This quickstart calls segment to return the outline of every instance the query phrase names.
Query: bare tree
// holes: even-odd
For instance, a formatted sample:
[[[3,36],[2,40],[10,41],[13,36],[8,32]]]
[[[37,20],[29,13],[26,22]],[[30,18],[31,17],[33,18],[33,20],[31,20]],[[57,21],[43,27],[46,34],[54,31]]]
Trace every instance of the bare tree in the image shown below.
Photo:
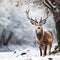
[[[2,32],[1,38],[3,46],[4,45],[8,45],[9,42],[13,34],[13,32],[9,31],[4,28]],[[8,35],[7,39],[6,36],[6,35]]]

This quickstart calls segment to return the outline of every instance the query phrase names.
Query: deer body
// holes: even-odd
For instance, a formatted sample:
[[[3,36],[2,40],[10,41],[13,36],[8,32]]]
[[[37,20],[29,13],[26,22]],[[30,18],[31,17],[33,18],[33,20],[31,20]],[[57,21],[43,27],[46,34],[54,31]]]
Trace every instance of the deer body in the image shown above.
[[[38,44],[47,45],[51,43],[53,38],[52,36],[53,36],[51,31],[48,31],[48,34],[47,31],[43,31],[43,35],[42,33],[36,33],[36,41]]]
[[[47,50],[47,46],[49,45],[49,56],[51,52],[52,40],[53,42],[53,36],[52,32],[48,30],[49,31],[43,31],[40,33],[36,33],[36,41],[40,50],[40,54],[42,57],[42,50],[44,50],[44,55],[43,55],[44,57],[47,53],[46,54]]]
[[[30,20],[31,24],[35,25],[35,30],[36,36],[35,34],[36,41],[38,45],[40,51],[40,55],[43,56],[45,56],[47,53],[47,45],[49,45],[49,56],[51,52],[52,40],[53,42],[53,36],[52,31],[48,30],[44,31],[43,27],[41,26],[46,23],[46,20],[48,17],[42,20],[42,19],[41,17],[40,22],[37,22],[36,18],[34,21],[33,19],[29,17],[29,9],[27,12],[26,10],[27,18]],[[42,50],[43,50],[43,51],[42,52]],[[43,54],[43,52],[44,52],[44,53]]]

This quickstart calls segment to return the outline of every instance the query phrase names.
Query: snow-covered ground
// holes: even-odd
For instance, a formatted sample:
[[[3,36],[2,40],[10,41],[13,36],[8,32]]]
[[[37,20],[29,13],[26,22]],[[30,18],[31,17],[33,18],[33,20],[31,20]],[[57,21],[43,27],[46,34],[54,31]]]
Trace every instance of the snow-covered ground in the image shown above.
[[[2,52],[0,52],[0,59],[2,60],[6,59],[7,60],[14,60],[12,59],[17,60],[45,60],[43,59],[47,60],[51,60],[49,59],[55,60],[59,60],[60,58],[60,53],[55,54],[47,55],[44,57],[40,56],[39,53],[39,49],[37,48],[35,48],[31,46],[29,46],[25,45],[27,46],[22,45],[24,46],[15,45],[11,45],[9,46],[5,47],[7,46],[0,47],[1,49],[0,50],[2,50]],[[53,45],[51,50],[53,51],[55,44]],[[3,50],[3,48],[4,48],[4,49]],[[6,51],[3,51],[4,50]]]
[[[38,22],[42,16],[42,20],[43,19],[47,17],[46,9],[45,11],[46,8],[41,4],[42,5],[38,5],[42,2],[37,2],[36,4],[35,0],[5,0],[0,0],[0,44],[1,42],[0,46],[1,44],[0,51],[0,59],[3,60],[5,59],[8,60],[10,59],[11,60],[15,59],[13,60],[41,60],[45,59],[46,60],[50,60],[47,58],[52,58],[53,60],[57,60],[55,59],[59,60],[60,58],[59,54],[57,54],[49,56],[48,55],[44,57],[40,57],[39,54],[39,50],[36,43],[35,42],[35,36],[34,27],[30,22],[26,16],[26,9],[30,9],[30,13],[29,11],[30,17],[32,17],[34,20],[36,16]],[[53,32],[54,38],[53,43],[52,50],[54,50],[54,46],[56,45],[56,32],[55,25],[52,14],[50,15],[52,16],[49,16],[46,23],[43,27],[45,29],[49,29]],[[4,40],[1,40],[1,36],[3,31],[5,32],[4,34],[5,38],[5,43],[6,41],[9,36],[10,32],[13,32],[13,34],[8,44],[8,46],[3,46],[2,47],[3,43]],[[19,2],[17,6],[17,1],[19,1]],[[24,53],[24,55],[21,55],[21,53]],[[35,2],[33,3],[32,1],[33,1]],[[36,0],[37,1],[39,0]]]

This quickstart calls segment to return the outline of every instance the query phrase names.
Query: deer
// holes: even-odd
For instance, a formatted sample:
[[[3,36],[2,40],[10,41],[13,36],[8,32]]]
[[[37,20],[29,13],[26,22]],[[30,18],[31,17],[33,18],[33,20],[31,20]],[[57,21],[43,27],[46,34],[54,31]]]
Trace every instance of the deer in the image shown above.
[[[30,9],[28,10],[26,10],[26,15],[29,20],[30,20],[31,24],[35,26],[35,36],[36,42],[39,48],[40,54],[39,52],[40,56],[46,56],[47,54],[47,48],[49,45],[49,56],[51,53],[52,43],[53,39],[53,35],[52,31],[48,30],[45,30],[45,32],[42,26],[43,25],[46,23],[46,18],[47,20],[48,16],[44,19],[43,20],[41,16],[41,18],[39,22],[38,22],[36,18],[34,19],[33,19],[29,17],[29,13]]]

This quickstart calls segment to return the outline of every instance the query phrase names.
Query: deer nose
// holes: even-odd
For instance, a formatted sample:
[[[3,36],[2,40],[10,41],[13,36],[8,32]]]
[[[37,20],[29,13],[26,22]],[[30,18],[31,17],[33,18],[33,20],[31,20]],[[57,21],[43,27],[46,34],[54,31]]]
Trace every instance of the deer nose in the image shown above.
[[[40,27],[37,28],[40,29]]]

